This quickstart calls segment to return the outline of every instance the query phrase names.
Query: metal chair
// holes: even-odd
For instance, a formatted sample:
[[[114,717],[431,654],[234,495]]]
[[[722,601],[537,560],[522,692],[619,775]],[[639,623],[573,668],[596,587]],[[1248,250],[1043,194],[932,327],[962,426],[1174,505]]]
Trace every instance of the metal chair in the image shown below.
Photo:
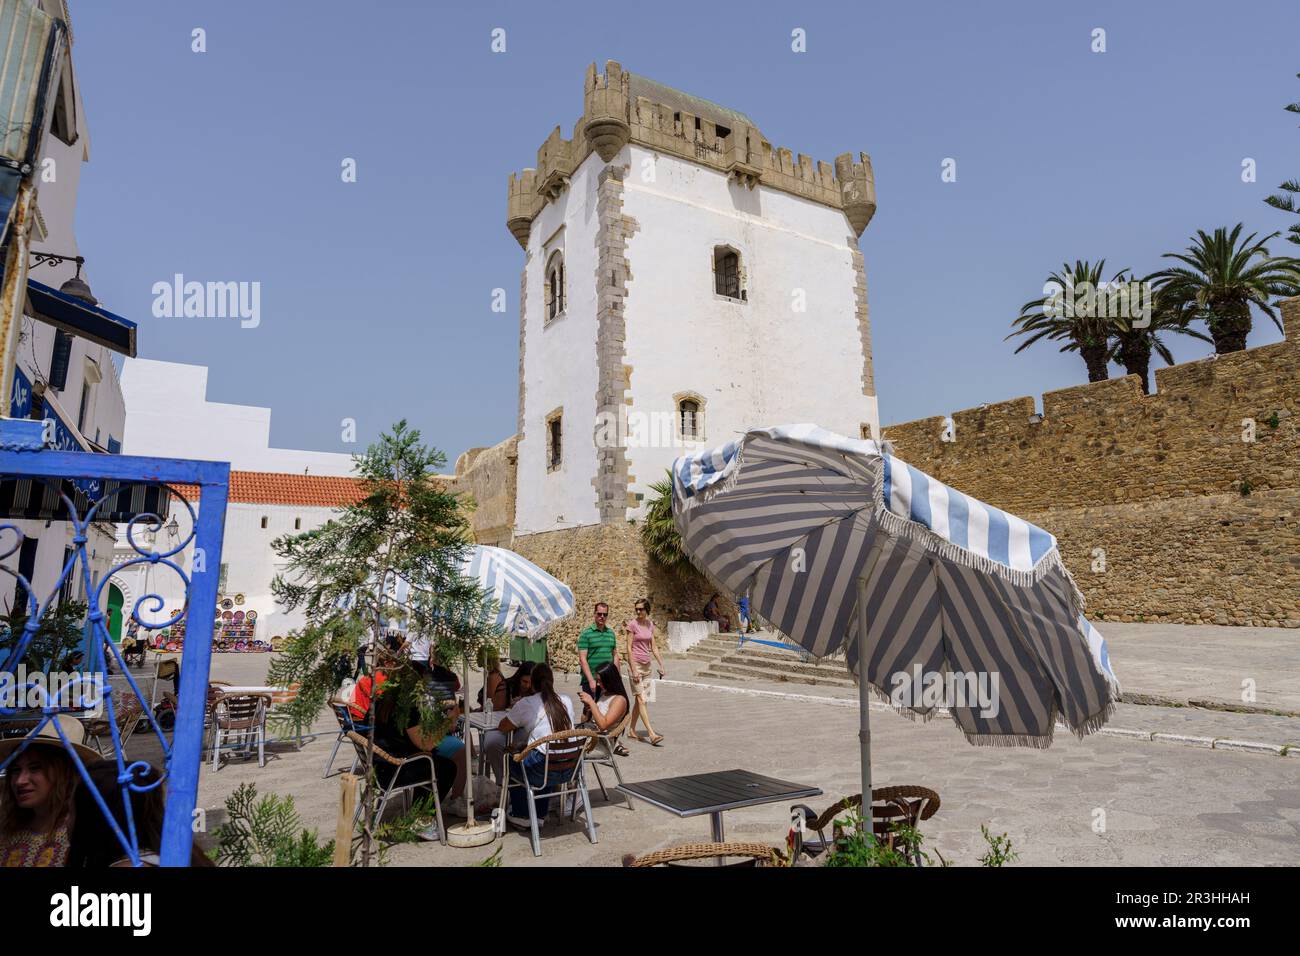
[[[393,768],[387,784],[382,792],[375,812],[370,822],[372,829],[377,826],[392,795],[400,793],[409,796],[414,790],[427,788],[432,791],[440,841],[445,847],[447,840],[437,783],[435,767],[431,754],[423,752],[404,758],[394,756],[375,744],[373,753],[376,764],[383,763]],[[357,764],[364,765],[369,742],[368,738],[354,730],[346,732],[346,737],[355,747]],[[419,774],[403,783],[398,783],[403,767],[423,764],[428,766],[428,775]],[[353,817],[354,828],[363,810],[363,806],[359,801]]]
[[[237,738],[250,749],[255,739],[257,747],[259,767],[265,767],[265,732],[266,698],[259,695],[226,694],[218,693],[212,706],[213,770],[218,770],[223,739]]]
[[[893,848],[895,841],[895,825],[902,824],[915,828],[919,822],[930,819],[940,808],[940,797],[935,791],[919,786],[904,785],[872,789],[871,813],[873,833],[878,841]],[[834,833],[828,840],[825,831],[841,814],[861,808],[861,794],[856,794],[841,800],[819,815],[806,805],[798,804],[791,807],[791,811],[803,814],[804,826],[795,828],[794,856],[796,860],[801,853],[811,857],[833,849],[835,844]],[[912,857],[913,865],[922,866],[922,859],[919,849],[914,846]],[[803,837],[803,830],[812,830],[818,834],[818,840],[809,840]]]
[[[587,834],[592,845],[598,842],[583,770],[585,755],[600,735],[594,730],[571,729],[539,738],[520,751],[505,753],[502,779],[506,782],[501,791],[501,808],[503,815],[507,809],[510,790],[522,788],[527,796],[533,856],[541,856],[539,828],[535,802],[538,797],[554,799],[562,813],[564,798],[572,794],[581,799],[581,806],[585,815]],[[543,785],[534,787],[522,765],[526,757],[540,748],[544,756]],[[511,759],[520,766],[518,776],[510,774]],[[576,799],[569,819],[574,819],[578,809]]]
[[[738,862],[720,865],[726,867],[757,867],[777,865],[782,858],[779,850],[760,843],[739,843],[697,843],[685,844],[649,853],[638,858],[630,854],[623,857],[623,866],[636,868],[657,866],[680,867],[685,862],[703,860],[720,860],[737,857],[745,858]]]
[[[604,766],[612,770],[619,787],[624,783],[617,761],[615,750],[628,727],[631,719],[631,709],[614,729],[603,731],[596,729],[597,737],[589,749],[585,761],[593,770],[605,801],[609,802],[609,796],[599,772],[599,767]],[[631,798],[624,795],[629,810],[634,810],[635,806]]]
[[[369,734],[369,725],[360,724],[355,721],[347,704],[331,701],[330,706],[334,713],[339,724],[339,731],[332,751],[326,762],[322,778],[329,778],[339,750],[342,744],[347,738],[348,733],[355,731],[364,736]],[[360,758],[354,756],[351,772],[355,773]]]

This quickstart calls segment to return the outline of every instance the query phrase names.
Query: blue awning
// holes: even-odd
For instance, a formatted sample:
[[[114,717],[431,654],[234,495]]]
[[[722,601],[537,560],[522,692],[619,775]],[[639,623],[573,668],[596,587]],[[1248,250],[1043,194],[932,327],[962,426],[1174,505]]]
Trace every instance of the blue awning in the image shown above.
[[[114,351],[132,357],[136,356],[136,323],[114,314],[76,297],[68,295],[35,280],[28,279],[28,310],[35,318]]]

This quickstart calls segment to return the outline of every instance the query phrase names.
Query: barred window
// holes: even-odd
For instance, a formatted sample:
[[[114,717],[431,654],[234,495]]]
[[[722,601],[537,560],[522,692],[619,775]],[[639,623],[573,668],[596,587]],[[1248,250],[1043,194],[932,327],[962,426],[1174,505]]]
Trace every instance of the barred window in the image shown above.
[[[742,287],[739,252],[728,246],[719,246],[714,248],[714,281],[716,294],[743,301],[746,297]]]
[[[684,399],[678,403],[679,420],[682,437],[686,440],[696,440],[700,437],[702,432],[699,403],[689,399]]]

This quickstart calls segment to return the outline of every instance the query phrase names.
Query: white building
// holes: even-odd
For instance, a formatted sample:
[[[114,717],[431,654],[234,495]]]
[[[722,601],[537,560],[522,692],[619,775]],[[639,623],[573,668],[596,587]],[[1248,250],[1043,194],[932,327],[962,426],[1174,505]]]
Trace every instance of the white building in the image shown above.
[[[121,377],[123,394],[130,413],[130,428],[124,444],[124,453],[147,456],[229,461],[233,469],[281,473],[350,476],[353,463],[349,454],[284,449],[270,447],[270,408],[215,402],[207,400],[208,368],[201,366],[136,358],[126,360]]]
[[[357,501],[361,493],[360,481],[343,477],[232,471],[220,568],[217,639],[271,641],[306,622],[301,611],[290,612],[278,605],[271,593],[271,580],[284,569],[272,550],[271,542],[282,535],[305,532],[326,523],[339,507]],[[175,570],[145,561],[116,570],[109,586],[109,604],[124,607],[127,622],[136,607],[145,624],[160,624],[178,615],[185,604],[185,583]],[[133,533],[140,548],[164,553],[190,539],[198,509],[198,487],[181,486],[163,528],[155,534],[138,523]],[[117,559],[120,565],[140,557],[137,549],[130,547],[124,526],[118,540]],[[188,576],[192,576],[193,545],[192,541],[173,559]],[[157,595],[162,603],[147,599],[149,595]]]
[[[521,281],[520,391],[516,536],[640,517],[649,489],[684,452],[723,443],[755,425],[809,421],[852,436],[878,433],[863,259],[856,242],[876,209],[869,157],[844,154],[831,167],[771,146],[747,116],[629,73],[610,62],[603,76],[588,68],[584,113],[567,141],[557,127],[539,151],[537,167],[510,177],[508,225],[527,253]]]
[[[128,359],[123,370],[122,385],[130,420],[123,452],[134,455],[229,461],[232,468],[219,580],[219,612],[228,640],[250,639],[268,642],[305,623],[301,612],[287,613],[271,596],[271,581],[282,568],[270,544],[278,536],[311,530],[325,523],[338,507],[358,500],[361,484],[351,477],[352,458],[344,454],[275,448],[270,445],[270,409],[207,400],[207,367],[142,359]],[[115,572],[108,599],[125,605],[127,618],[138,604],[145,623],[161,623],[175,616],[184,603],[184,581],[171,569],[142,563]],[[198,505],[198,488],[181,487],[162,530],[152,536],[140,528],[138,545],[163,552],[190,538]],[[116,545],[117,564],[124,564],[140,556],[121,527]],[[192,571],[193,543],[175,559],[188,576]],[[164,605],[155,611],[156,602],[140,600],[148,594],[158,594]]]
[[[70,329],[50,324],[30,298],[19,334],[8,416],[52,420],[54,443],[62,449],[111,453],[120,451],[125,429],[125,408],[113,349]],[[29,290],[43,285],[94,303],[85,282],[94,269],[83,265],[74,227],[81,164],[90,160],[89,138],[80,87],[72,57],[72,35],[69,27],[69,44],[56,85],[57,94],[47,114],[40,162],[35,173],[37,192],[32,225]],[[30,578],[39,599],[44,600],[57,583],[73,546],[73,526],[70,521],[13,520],[25,539],[3,565]],[[114,533],[112,525],[100,523],[90,528],[86,550],[93,580],[99,580],[113,563]],[[0,610],[10,610],[17,600],[26,601],[12,577],[6,574],[5,588],[0,589]],[[63,596],[78,600],[87,599],[80,571],[64,584]],[[41,0],[40,6],[53,17],[66,20],[67,12],[62,0]],[[128,351],[134,348],[134,330],[122,325],[115,329],[129,342]]]

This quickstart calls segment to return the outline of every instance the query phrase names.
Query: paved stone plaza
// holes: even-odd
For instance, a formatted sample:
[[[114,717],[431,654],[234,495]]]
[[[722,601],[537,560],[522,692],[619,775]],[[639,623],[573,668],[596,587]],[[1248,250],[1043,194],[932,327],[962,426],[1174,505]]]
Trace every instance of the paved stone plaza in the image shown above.
[[[1300,859],[1300,752],[1280,757],[1277,748],[1300,748],[1300,718],[1188,708],[1121,704],[1104,733],[1079,741],[1061,730],[1050,750],[970,747],[945,717],[927,724],[908,720],[878,705],[872,710],[875,785],[913,783],[931,787],[942,795],[941,811],[922,828],[928,843],[956,865],[973,865],[984,850],[979,825],[1010,835],[1023,865],[1172,865],[1293,864]],[[785,684],[724,684],[697,679],[691,662],[669,658],[670,680],[660,683],[653,712],[656,728],[668,738],[661,749],[633,742],[623,766],[628,781],[739,767],[821,788],[826,796],[808,802],[818,809],[859,788],[854,690]],[[320,777],[334,734],[329,716],[317,724],[323,735],[298,748],[278,743],[264,768],[238,758],[202,773],[199,800],[215,825],[224,799],[243,781],[256,781],[261,792],[293,795],[306,823],[332,836],[339,793],[337,777]],[[600,843],[591,846],[581,825],[552,819],[543,832],[543,865],[618,865],[624,855],[709,838],[708,818],[681,819],[642,803],[632,812],[619,802],[604,803],[597,791],[593,799]],[[788,829],[787,806],[770,805],[726,814],[727,837],[778,844]],[[470,866],[488,856],[490,849],[457,850],[432,843],[393,846],[389,860],[396,865]],[[267,656],[225,654],[214,657],[213,677],[243,683],[261,680]],[[1144,684],[1147,693],[1184,686],[1194,695],[1215,696],[1194,682],[1173,652],[1167,652],[1167,681]],[[1151,734],[1265,743],[1277,749],[1255,753],[1152,738]],[[1125,681],[1125,647],[1136,662],[1144,625],[1127,625],[1113,646],[1117,670]],[[534,863],[527,836],[512,829],[502,841],[505,865]],[[1239,629],[1245,646],[1278,649],[1294,632]],[[1286,691],[1300,666],[1289,657],[1259,671]],[[1149,659],[1176,634],[1174,626],[1150,626]],[[571,674],[556,689],[573,695],[578,683]]]

